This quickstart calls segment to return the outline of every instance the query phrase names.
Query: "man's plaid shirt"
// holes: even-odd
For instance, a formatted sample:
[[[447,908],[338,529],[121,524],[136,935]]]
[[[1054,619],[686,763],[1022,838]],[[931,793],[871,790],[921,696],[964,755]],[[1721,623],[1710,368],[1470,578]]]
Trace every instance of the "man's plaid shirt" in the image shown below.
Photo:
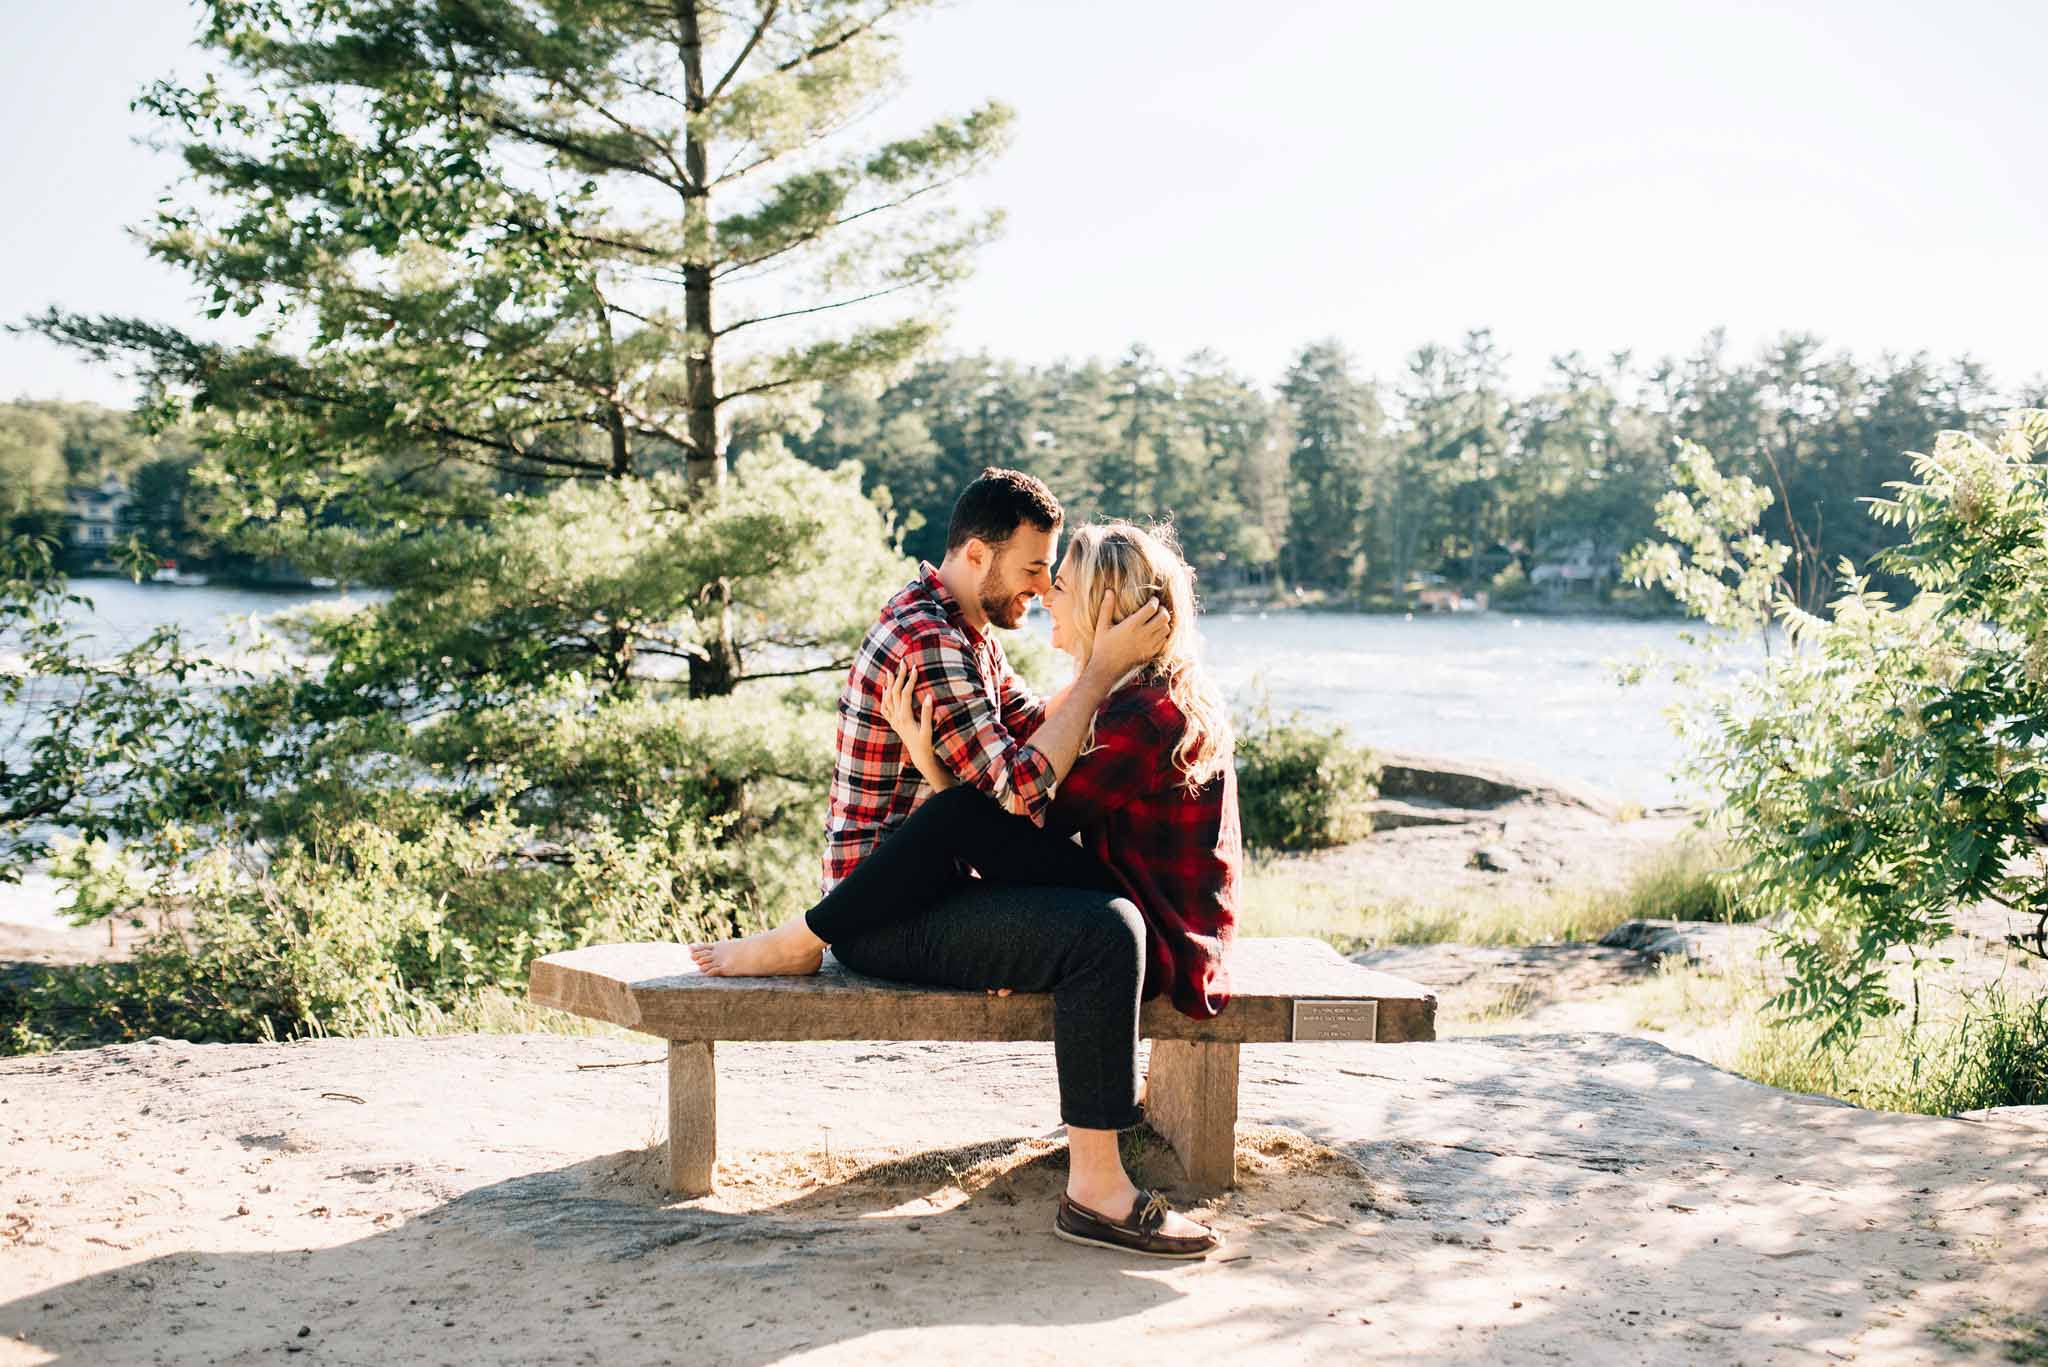
[[[1234,936],[1238,878],[1242,854],[1236,775],[1231,765],[1191,795],[1172,757],[1187,721],[1161,684],[1141,678],[1113,692],[1096,715],[1093,740],[1061,784],[1045,820],[1048,831],[1079,833],[1084,846],[1107,868],[1141,912],[1148,928],[1144,997],[1165,993],[1180,1012],[1197,1020],[1216,1016],[1231,996],[1226,954]]]
[[[920,576],[889,601],[860,646],[839,700],[835,763],[826,822],[823,887],[827,891],[850,872],[931,793],[881,711],[882,676],[908,663],[917,671],[918,689],[933,696],[933,742],[939,760],[956,776],[1025,815],[1040,818],[1049,801],[1053,775],[1046,758],[1026,743],[1045,716],[1045,706],[1012,671],[997,640],[969,626],[953,596],[927,561]]]

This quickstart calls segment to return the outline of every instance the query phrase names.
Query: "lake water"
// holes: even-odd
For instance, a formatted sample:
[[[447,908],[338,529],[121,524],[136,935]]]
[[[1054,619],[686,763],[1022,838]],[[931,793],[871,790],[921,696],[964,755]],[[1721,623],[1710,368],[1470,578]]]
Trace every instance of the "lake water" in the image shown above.
[[[1682,623],[1484,613],[1415,616],[1308,613],[1220,613],[1203,619],[1204,658],[1235,702],[1268,696],[1276,709],[1344,723],[1357,738],[1375,746],[1452,757],[1502,761],[1599,788],[1615,797],[1653,807],[1685,796],[1669,776],[1679,750],[1662,713],[1677,695],[1665,680],[1624,688],[1614,681],[1614,666],[1649,651],[1680,652]],[[78,581],[77,588],[93,600],[92,630],[107,651],[138,641],[159,623],[176,622],[196,642],[217,648],[233,637],[246,637],[255,617],[340,594],[158,585],[96,579]],[[0,920],[52,922],[52,889],[46,880],[34,879],[17,888],[0,887]],[[1032,630],[1049,631],[1045,616],[1034,613]]]
[[[1342,722],[1361,740],[1379,747],[1461,758],[1501,761],[1596,787],[1618,798],[1654,807],[1682,796],[1669,774],[1680,753],[1663,711],[1678,695],[1666,678],[1624,688],[1615,681],[1615,667],[1651,651],[1678,654],[1684,624],[1495,613],[1392,615],[1283,613],[1268,615],[1219,614],[1204,620],[1207,663],[1235,699],[1269,695],[1276,710],[1294,709]]]
[[[358,601],[383,595],[314,590],[270,590],[223,586],[181,586],[133,582],[124,578],[82,578],[71,581],[74,592],[92,601],[92,611],[74,616],[92,639],[91,651],[111,653],[138,643],[161,624],[175,624],[185,633],[188,645],[218,650],[232,638],[246,638],[255,618],[304,604],[352,597]]]

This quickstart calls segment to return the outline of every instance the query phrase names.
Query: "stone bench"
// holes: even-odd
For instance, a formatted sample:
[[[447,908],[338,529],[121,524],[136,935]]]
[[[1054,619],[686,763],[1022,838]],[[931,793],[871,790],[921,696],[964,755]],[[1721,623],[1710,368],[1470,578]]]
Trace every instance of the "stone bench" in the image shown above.
[[[682,943],[605,944],[541,957],[531,965],[529,990],[536,1003],[668,1040],[669,1188],[695,1197],[713,1190],[716,1152],[714,1042],[724,1041],[886,1040],[891,1041],[1051,1041],[1054,1007],[1050,994],[993,994],[888,982],[854,974],[828,955],[822,971],[812,976],[718,978],[700,973]],[[1325,942],[1310,938],[1255,938],[1236,940],[1230,954],[1233,1000],[1217,1018],[1198,1022],[1179,1013],[1162,996],[1143,1003],[1139,1033],[1154,1040],[1146,1086],[1146,1119],[1174,1147],[1192,1184],[1208,1188],[1233,1183],[1239,1052],[1241,1044],[1320,1041],[1408,1042],[1434,1040],[1436,999],[1427,987],[1349,963]]]

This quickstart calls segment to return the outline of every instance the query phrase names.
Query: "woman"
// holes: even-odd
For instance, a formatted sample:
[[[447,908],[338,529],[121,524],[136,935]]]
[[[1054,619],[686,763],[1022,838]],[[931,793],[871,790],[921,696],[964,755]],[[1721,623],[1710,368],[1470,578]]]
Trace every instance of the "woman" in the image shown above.
[[[1133,672],[1104,702],[1080,757],[1060,785],[1045,830],[1061,837],[1078,833],[1085,857],[1076,859],[1056,842],[1035,838],[1022,817],[991,825],[931,822],[920,854],[951,853],[993,878],[977,857],[997,854],[1006,869],[1022,864],[1018,849],[992,850],[1001,841],[1022,841],[1029,859],[1051,861],[1028,881],[1114,888],[1141,909],[1147,928],[1146,997],[1165,992],[1182,1013],[1199,1020],[1214,1017],[1229,1000],[1225,953],[1235,924],[1235,893],[1241,849],[1228,713],[1194,657],[1193,575],[1166,538],[1124,521],[1079,528],[1045,602],[1053,620],[1052,645],[1085,662],[1105,595],[1115,602],[1110,621],[1120,620],[1155,597],[1167,604],[1173,626],[1160,655]],[[942,794],[959,786],[933,751],[929,702],[917,707],[905,677],[894,679],[884,696],[885,714],[927,783]],[[959,829],[974,846],[943,850],[943,832]]]
[[[917,699],[908,674],[889,681],[883,708],[913,762],[936,792],[808,914],[767,933],[832,947],[843,964],[863,972],[863,938],[943,898],[959,885],[961,862],[994,881],[1119,892],[1136,946],[1126,941],[1128,991],[1118,1003],[1114,969],[1101,970],[1108,983],[1085,987],[1085,1010],[1056,1013],[1056,1024],[1080,1018],[1085,1039],[1057,1038],[1064,1111],[1070,1087],[1084,1095],[1085,1123],[1067,1113],[1071,1170],[1054,1229],[1064,1239],[1172,1257],[1203,1257],[1219,1243],[1213,1232],[1170,1210],[1162,1196],[1135,1188],[1122,1166],[1115,1130],[1136,1121],[1137,999],[1165,993],[1183,1013],[1200,1020],[1216,1015],[1229,1000],[1225,955],[1233,930],[1241,850],[1228,714],[1195,661],[1193,575],[1166,538],[1119,521],[1078,530],[1045,601],[1053,619],[1053,645],[1085,662],[1099,622],[1117,622],[1156,598],[1170,610],[1171,631],[1158,654],[1127,677],[1100,708],[1089,740],[1058,790],[1043,828],[1010,813],[976,789],[960,785],[933,753],[930,698]],[[705,972],[722,972],[718,947],[692,946]]]

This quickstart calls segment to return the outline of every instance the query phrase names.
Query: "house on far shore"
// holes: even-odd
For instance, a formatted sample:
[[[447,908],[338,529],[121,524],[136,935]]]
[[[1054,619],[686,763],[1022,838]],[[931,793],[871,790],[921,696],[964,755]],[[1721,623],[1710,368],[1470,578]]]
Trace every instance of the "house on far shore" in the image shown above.
[[[67,490],[67,540],[73,551],[97,560],[103,558],[119,542],[123,518],[133,498],[128,486],[118,475],[109,474],[99,485],[72,485]]]
[[[1618,555],[1610,548],[1598,547],[1590,540],[1582,540],[1544,555],[1529,573],[1529,582],[1553,595],[1593,594],[1614,581],[1618,565]]]

